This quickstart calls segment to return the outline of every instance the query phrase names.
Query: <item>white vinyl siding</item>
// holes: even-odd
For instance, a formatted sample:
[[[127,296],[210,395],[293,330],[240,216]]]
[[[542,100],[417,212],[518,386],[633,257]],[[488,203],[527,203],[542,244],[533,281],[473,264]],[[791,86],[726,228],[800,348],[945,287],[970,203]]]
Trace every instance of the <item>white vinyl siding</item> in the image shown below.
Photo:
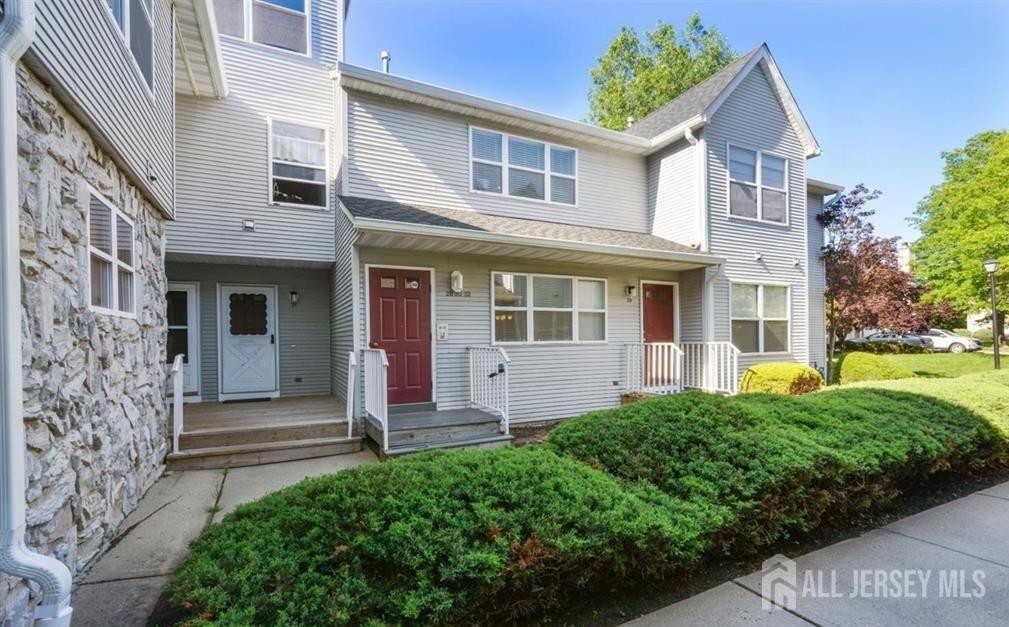
[[[310,0],[214,0],[215,9],[221,34],[259,44],[304,55],[310,54]]]
[[[731,319],[732,341],[742,353],[751,353],[764,354],[789,352],[791,310],[789,289],[788,285],[773,285],[734,283],[731,287]]]
[[[566,276],[493,272],[491,277],[494,300],[492,314],[492,342],[500,344],[527,343],[537,344],[606,342],[606,279]]]
[[[477,122],[465,116],[351,91],[348,95],[348,133],[347,194],[411,204],[470,210],[488,214],[642,232],[647,232],[645,158],[584,144],[573,145],[577,150],[577,206],[515,198],[503,193],[472,193],[470,126]],[[521,135],[521,130],[503,127],[489,130],[506,134],[511,130]],[[531,137],[549,144],[547,137]]]
[[[745,218],[781,224],[788,224],[787,199],[788,161],[784,158],[764,151],[745,148],[730,144],[727,148],[729,163],[728,171],[729,179],[729,214],[734,217]]]
[[[701,135],[707,154],[708,239],[711,253],[726,258],[722,275],[711,281],[712,305],[709,340],[731,341],[730,282],[784,284],[790,286],[791,306],[790,353],[763,355],[757,353],[743,354],[739,360],[739,372],[756,363],[785,360],[809,363],[809,350],[807,273],[811,267],[807,245],[806,175],[804,150],[762,67],[758,66],[746,76],[713,116]],[[728,182],[729,161],[727,151],[729,144],[759,149],[788,159],[788,223],[784,224],[734,218],[729,215]]]
[[[572,148],[475,127],[470,127],[471,164],[471,192],[503,194],[513,197],[573,206],[577,205],[577,151]]]
[[[698,154],[701,149],[682,140],[648,157],[648,208],[650,229],[653,234],[690,246],[699,245],[702,240],[701,223],[701,203],[699,193],[699,173],[700,165]]]
[[[271,162],[270,179],[271,201],[278,204],[325,208],[327,204],[328,193],[327,136],[325,128],[311,127],[273,119],[270,124],[270,148]]]
[[[135,238],[133,222],[103,197],[92,191],[90,199],[88,217],[89,286],[91,308],[97,312],[124,315],[130,317],[135,316],[136,298]]]
[[[242,42],[226,38],[221,45],[228,74],[230,96],[222,100],[201,99],[183,95],[177,95],[178,196],[176,220],[167,224],[167,249],[169,253],[218,255],[331,263],[335,259],[333,177],[336,168],[329,168],[327,202],[328,209],[277,207],[272,198],[270,147],[270,119],[326,130],[328,155],[339,154],[335,146],[340,140],[335,130],[337,107],[327,67],[313,60],[286,54],[269,54]],[[244,220],[254,220],[255,231],[243,230]],[[292,93],[298,93],[298,107],[289,106]]]
[[[822,371],[825,369],[826,351],[826,330],[824,291],[825,287],[825,268],[822,256],[822,248],[824,241],[824,229],[817,217],[823,210],[823,197],[810,193],[807,198],[808,250],[808,294],[809,336],[809,362]]]

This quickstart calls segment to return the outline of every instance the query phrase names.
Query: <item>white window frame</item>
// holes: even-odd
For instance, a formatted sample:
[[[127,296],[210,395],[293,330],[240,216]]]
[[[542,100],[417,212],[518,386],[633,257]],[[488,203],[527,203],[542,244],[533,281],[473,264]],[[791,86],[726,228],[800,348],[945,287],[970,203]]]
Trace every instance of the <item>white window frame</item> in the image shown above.
[[[729,219],[736,220],[744,220],[785,227],[790,226],[790,195],[789,191],[790,169],[790,159],[780,154],[743,145],[736,143],[726,142],[726,212]],[[736,183],[756,188],[757,217],[755,218],[733,214],[731,208],[731,183]],[[731,174],[731,152],[732,148],[748,151],[756,153],[756,163],[755,182],[751,182],[734,179]],[[762,155],[767,155],[783,160],[785,165],[784,174],[784,189],[762,184]],[[763,215],[762,189],[785,193],[785,218],[783,222],[765,219]]]
[[[87,288],[86,293],[90,310],[99,313],[132,319],[136,319],[139,306],[137,297],[139,278],[137,270],[137,257],[138,251],[135,223],[102,194],[89,185],[90,197],[97,199],[109,209],[112,217],[111,224],[111,248],[112,254],[110,255],[92,245],[90,226],[91,219],[90,198],[85,227],[87,235],[88,262],[87,269]],[[112,264],[111,291],[111,309],[92,304],[91,277],[92,254]],[[120,218],[129,224],[131,229],[132,252],[133,264],[128,264],[118,259],[118,225],[117,220]],[[133,312],[119,310],[119,268],[127,270],[133,275],[132,292]]]
[[[149,85],[138,60],[131,49],[130,40],[130,28],[132,17],[130,0],[122,0],[123,20],[121,28],[107,0],[99,0],[104,7],[106,18],[110,20],[112,26],[119,35],[119,40],[125,52],[130,58],[132,62],[132,68],[143,87],[149,98],[153,101],[155,92],[156,74],[156,59],[157,55],[155,33],[155,23],[153,9],[153,0],[140,0],[151,26],[151,81]]]
[[[552,345],[591,344],[604,345],[608,343],[609,334],[608,327],[610,319],[608,309],[609,296],[607,279],[599,277],[516,272],[504,270],[492,270],[490,274],[490,322],[491,344],[507,346],[526,345]],[[536,307],[533,301],[533,282],[535,277],[568,279],[572,281],[572,308]],[[572,317],[572,340],[534,340],[534,314],[538,311],[570,312]],[[495,274],[503,274],[526,277],[526,305],[522,307],[500,306],[495,305],[494,284]],[[526,311],[526,341],[510,341],[496,339],[495,316],[497,311]],[[579,280],[586,281],[602,282],[604,293],[604,307],[600,309],[580,307],[577,285]],[[600,340],[579,340],[579,313],[604,313],[604,337]]]
[[[735,346],[732,334],[732,326],[734,321],[758,321],[758,352],[746,352],[741,350],[741,355],[756,356],[773,356],[788,355],[792,353],[793,330],[792,325],[793,317],[793,309],[791,285],[787,283],[744,281],[731,281],[730,285],[729,298],[729,339]],[[757,303],[758,313],[757,317],[737,317],[732,314],[732,291],[738,286],[757,287]],[[769,317],[764,316],[764,287],[777,287],[786,288],[787,318]],[[769,321],[774,322],[786,321],[788,334],[786,351],[764,351],[764,335],[765,323]]]
[[[312,0],[305,0],[305,12],[297,11],[262,0],[242,0],[243,18],[243,35],[240,37],[223,33],[219,36],[284,53],[293,54],[303,57],[312,57],[312,39],[311,35],[312,25]],[[253,30],[253,15],[252,8],[254,4],[266,5],[283,12],[305,17],[306,51],[303,53],[255,41]]]
[[[473,125],[469,125],[467,152],[468,158],[469,181],[468,186],[471,193],[502,197],[520,201],[527,201],[574,209],[578,208],[580,200],[579,173],[581,158],[578,149],[560,144]],[[508,142],[509,138],[542,144],[545,146],[544,170],[509,164]],[[544,175],[544,199],[538,199],[512,195],[508,192],[509,188],[508,168]],[[502,162],[497,162],[473,157],[473,133],[479,131],[500,135],[502,139]],[[501,193],[476,189],[473,184],[473,163],[481,163],[502,168]],[[575,203],[571,204],[551,201],[551,178],[554,176],[574,181],[575,191]],[[574,151],[575,165],[574,175],[551,172],[551,148]]]
[[[330,195],[330,137],[328,128],[320,125],[282,118],[268,117],[267,122],[267,153],[268,177],[267,200],[269,205],[319,211],[329,211],[331,202]],[[321,168],[324,172],[325,184],[325,205],[320,205],[295,203],[278,201],[273,199],[273,182],[275,178],[294,181],[307,182],[301,179],[294,179],[286,177],[275,177],[273,171],[274,160],[273,155],[273,125],[275,121],[323,131],[323,137],[325,157],[325,165]],[[320,169],[318,166],[314,166],[278,160],[279,163],[309,168]]]

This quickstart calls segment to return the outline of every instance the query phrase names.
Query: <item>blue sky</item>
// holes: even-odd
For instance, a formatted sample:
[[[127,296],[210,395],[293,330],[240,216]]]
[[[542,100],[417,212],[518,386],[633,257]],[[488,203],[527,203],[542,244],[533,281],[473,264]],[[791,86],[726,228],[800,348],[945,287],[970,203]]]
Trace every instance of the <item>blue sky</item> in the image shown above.
[[[645,30],[661,19],[679,25],[696,9],[707,25],[717,26],[737,51],[744,52],[766,40],[825,153],[809,162],[809,176],[851,186],[860,182],[882,190],[875,222],[881,234],[914,238],[914,229],[905,221],[931,186],[941,180],[941,152],[961,145],[970,135],[983,130],[1009,127],[1009,1],[890,2],[722,2],[523,0],[352,0],[347,27],[346,57],[350,63],[377,68],[381,48],[392,53],[392,72],[400,75],[574,119],[584,119],[587,112],[588,71],[622,24]]]

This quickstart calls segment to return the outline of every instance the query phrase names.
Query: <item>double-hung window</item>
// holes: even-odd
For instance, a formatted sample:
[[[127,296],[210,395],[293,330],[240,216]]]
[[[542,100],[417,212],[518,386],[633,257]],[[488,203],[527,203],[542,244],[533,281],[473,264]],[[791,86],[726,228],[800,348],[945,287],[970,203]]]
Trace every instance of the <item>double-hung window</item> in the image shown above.
[[[606,284],[605,279],[494,272],[493,277],[493,340],[497,343],[573,343],[605,342],[607,325]]]
[[[309,50],[309,0],[214,0],[214,8],[219,30],[222,34],[281,49],[307,55]]]
[[[734,283],[731,287],[731,316],[732,342],[742,353],[780,353],[789,351],[790,295],[788,286]]]
[[[274,120],[270,122],[271,140],[271,165],[270,176],[271,202],[322,208],[327,207],[327,191],[328,187],[326,133],[325,129]]]
[[[99,195],[92,193],[90,198],[88,220],[88,240],[91,305],[93,309],[108,313],[135,314],[134,224],[128,218]]]
[[[569,148],[507,134],[473,127],[471,131],[471,187],[473,191],[505,195],[566,205],[576,205],[577,150]]]
[[[784,158],[764,152],[730,145],[728,149],[729,157],[729,215],[776,223],[787,224],[787,162]]]
[[[154,75],[153,6],[153,0],[105,0],[120,31],[134,59],[142,77],[148,88],[153,90]]]

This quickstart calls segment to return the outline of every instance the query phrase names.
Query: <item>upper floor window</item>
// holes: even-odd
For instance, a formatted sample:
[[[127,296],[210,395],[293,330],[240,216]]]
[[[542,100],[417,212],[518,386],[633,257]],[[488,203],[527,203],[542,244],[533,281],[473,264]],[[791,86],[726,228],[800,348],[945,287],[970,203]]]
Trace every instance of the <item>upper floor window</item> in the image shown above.
[[[98,194],[91,193],[88,216],[88,237],[90,289],[92,309],[103,312],[135,315],[134,223]]]
[[[271,156],[270,185],[272,202],[317,207],[326,207],[328,194],[326,135],[325,129],[274,120],[270,124],[271,135],[270,144]]]
[[[308,54],[309,46],[309,0],[214,0],[215,14],[219,30],[222,34],[302,54]]]
[[[731,287],[731,324],[732,342],[742,353],[780,353],[789,351],[790,302],[788,286],[733,283]]]
[[[576,205],[576,166],[577,152],[573,149],[502,133],[471,127],[471,190],[481,192],[503,194],[523,198],[568,205]]]
[[[493,341],[497,343],[514,343],[605,342],[607,325],[606,280],[564,276],[493,273]]]
[[[153,0],[105,0],[128,46],[144,80],[149,88],[153,90],[154,72],[153,11]]]
[[[729,214],[734,216],[784,224],[788,224],[787,197],[787,161],[783,158],[764,152],[730,145],[728,149],[729,155]]]

